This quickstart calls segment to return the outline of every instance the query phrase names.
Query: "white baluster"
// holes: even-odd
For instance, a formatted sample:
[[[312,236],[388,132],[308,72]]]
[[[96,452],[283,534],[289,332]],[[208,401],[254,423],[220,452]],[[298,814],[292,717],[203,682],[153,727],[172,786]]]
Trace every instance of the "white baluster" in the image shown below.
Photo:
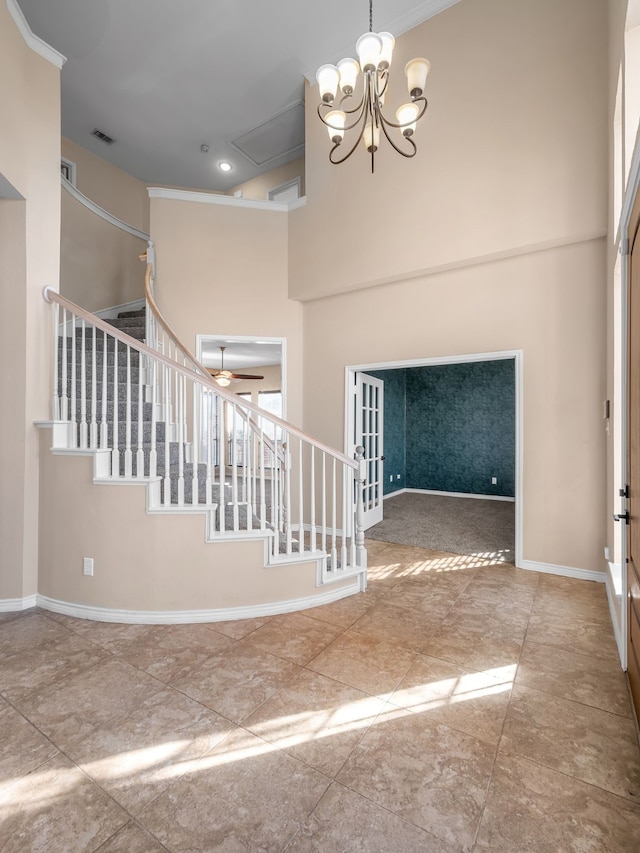
[[[67,335],[67,311],[63,308],[62,315],[62,386],[61,390],[62,394],[60,416],[61,420],[66,421],[69,419],[69,399],[68,395],[69,385],[69,377],[67,351],[68,336]]]
[[[341,568],[344,572],[347,566],[347,496],[347,487],[346,468],[341,462],[342,474],[342,526],[341,549]]]
[[[265,452],[263,421],[264,420],[260,419],[260,425],[259,446],[258,450],[259,454],[260,474],[260,529],[264,531],[266,528],[266,502],[265,479],[265,462],[264,460]]]
[[[170,505],[171,501],[170,457],[170,403],[171,381],[168,366],[163,366],[163,410],[165,441],[165,459],[163,489],[163,501],[164,505]]]
[[[331,546],[331,568],[332,572],[335,572],[337,567],[337,535],[336,516],[337,512],[336,497],[337,490],[336,477],[336,459],[333,457],[332,464],[332,521]]]
[[[126,393],[125,416],[125,442],[124,465],[124,476],[128,478],[132,477],[132,435],[131,402],[131,373],[130,346],[126,345]],[[114,343],[117,350],[118,345],[117,338]]]
[[[219,479],[219,507],[218,511],[219,529],[220,533],[224,533],[226,525],[226,488],[225,484],[226,480],[226,418],[227,406],[221,398],[216,395],[217,407],[217,427],[218,437],[217,441],[218,457]]]
[[[89,445],[91,449],[96,449],[98,445],[97,402],[97,369],[96,365],[97,351],[97,330],[95,326],[92,327],[92,353],[91,376],[91,414],[89,434]]]
[[[176,372],[177,411],[178,447],[179,456],[178,463],[178,506],[184,506],[184,467],[185,445],[185,438],[183,428],[183,413],[184,399],[183,392],[184,390],[183,377]]]
[[[205,504],[213,503],[212,486],[212,469],[213,437],[212,430],[213,426],[212,419],[212,412],[215,400],[210,391],[206,390],[203,394],[203,401],[206,407],[205,411],[206,417],[206,427],[205,431],[206,437],[206,468],[205,491]]]
[[[349,527],[350,554],[349,563],[352,568],[357,565],[356,560],[355,525],[355,473],[350,467],[347,471],[347,483],[349,511],[348,515]]]
[[[200,386],[196,387],[195,382],[192,386],[192,462],[193,466],[192,479],[192,504],[196,505],[199,501],[199,485],[198,470],[200,443],[200,422],[198,406],[198,400],[202,392]]]
[[[100,430],[100,448],[105,450],[108,446],[108,424],[107,419],[108,397],[108,366],[107,343],[107,337],[104,333],[103,338],[102,378],[102,408]]]
[[[144,451],[143,410],[144,406],[143,395],[143,381],[142,356],[138,352],[138,414],[137,425],[138,431],[136,461],[136,477],[144,477]]]
[[[120,477],[120,462],[119,439],[119,413],[118,398],[119,390],[118,386],[119,382],[118,373],[118,348],[116,339],[112,338],[114,346],[113,373],[113,397],[112,401],[113,409],[113,436],[112,459],[112,477]]]
[[[285,480],[283,501],[284,507],[283,506],[285,516],[284,520],[286,540],[286,552],[288,556],[292,553],[291,507],[291,479],[290,475],[291,461],[291,456],[288,445],[289,439],[287,441],[286,457]]]
[[[157,413],[156,409],[157,405],[158,381],[158,365],[154,358],[151,363],[151,394],[152,398],[151,403],[151,435],[150,440],[151,444],[149,458],[149,476],[153,478],[157,476]]]
[[[316,505],[315,482],[315,449],[311,444],[310,449],[310,551],[316,552],[316,538],[317,534],[316,521]]]
[[[54,322],[53,345],[54,352],[53,363],[53,389],[51,415],[53,421],[60,419],[61,408],[60,404],[59,369],[58,361],[59,357],[59,311],[60,307],[58,303],[54,303]]]
[[[71,445],[74,448],[78,446],[78,427],[76,414],[76,404],[77,382],[76,372],[77,368],[76,363],[76,352],[77,348],[76,333],[76,316],[72,315],[71,357],[71,401],[70,399]]]
[[[299,530],[299,537],[298,550],[301,554],[304,550],[304,539],[305,535],[304,524],[304,502],[303,495],[304,491],[303,472],[303,443],[301,439],[298,439],[299,452],[298,455],[298,465],[299,469],[298,478],[298,488],[299,494],[298,498]]]
[[[80,415],[79,438],[79,445],[81,449],[86,449],[88,445],[88,432],[86,416],[86,324],[83,318],[81,321],[81,340],[80,363],[81,372],[80,385]]]
[[[327,551],[327,514],[326,481],[326,455],[325,451],[322,451],[322,480],[321,487],[322,491],[321,498],[321,549],[326,555]]]
[[[358,470],[355,476],[356,488],[356,510],[355,517],[356,521],[355,530],[356,554],[356,565],[361,568],[367,568],[367,554],[365,546],[364,527],[363,489],[366,476],[366,462],[364,459],[364,447],[360,445],[356,447],[355,458],[358,463]]]
[[[232,406],[232,457],[231,461],[232,469],[232,495],[233,517],[233,528],[235,532],[239,529],[238,485],[237,444],[236,430],[237,428],[237,410],[235,402]]]
[[[253,430],[250,424],[249,413],[245,412],[246,419],[243,426],[245,453],[244,461],[245,469],[245,483],[246,495],[245,493],[247,521],[246,523],[248,531],[253,529],[253,515],[254,507],[253,503],[252,484],[253,443],[252,442]]]

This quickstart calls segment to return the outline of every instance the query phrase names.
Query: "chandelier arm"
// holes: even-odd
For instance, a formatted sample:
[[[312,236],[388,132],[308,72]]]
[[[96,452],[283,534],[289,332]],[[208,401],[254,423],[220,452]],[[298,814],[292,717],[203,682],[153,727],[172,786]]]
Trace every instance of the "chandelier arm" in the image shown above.
[[[342,130],[345,132],[350,130],[357,126],[365,114],[367,105],[363,96],[362,100],[357,108],[351,111],[344,111],[345,113],[350,115],[355,113],[358,109],[359,113],[354,121],[350,124],[346,124],[341,128],[335,126],[326,121],[320,110],[328,105],[322,104],[318,105],[317,111],[320,119],[325,126],[334,130]]]
[[[340,143],[335,143],[329,153],[329,159],[332,164],[337,165],[346,161],[353,153],[362,139],[367,122],[366,119],[363,123],[359,134],[353,145],[346,155],[339,159],[334,159],[333,154],[340,145]]]
[[[425,96],[421,96],[411,102],[416,103],[423,102],[419,112],[417,116],[409,122],[402,124],[396,123],[385,117],[380,108],[378,110],[382,123],[390,127],[401,129],[417,122],[423,117],[428,107],[428,102]]]
[[[407,158],[413,158],[417,152],[417,147],[412,137],[403,137],[404,140],[409,143],[413,150],[409,153],[403,150],[396,144],[387,131],[387,122],[383,119],[380,123],[383,132],[388,142],[389,142],[396,152]]]

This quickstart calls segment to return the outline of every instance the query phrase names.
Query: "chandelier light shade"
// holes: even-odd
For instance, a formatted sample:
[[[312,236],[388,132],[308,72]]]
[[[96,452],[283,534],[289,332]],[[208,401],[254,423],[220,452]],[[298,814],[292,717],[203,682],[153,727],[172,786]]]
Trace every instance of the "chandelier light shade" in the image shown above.
[[[395,40],[389,32],[376,33],[372,32],[373,16],[373,0],[369,0],[369,31],[361,36],[356,43],[357,62],[354,58],[343,58],[337,65],[325,64],[319,68],[316,75],[320,97],[318,115],[327,129],[332,146],[328,158],[332,164],[342,163],[353,154],[361,140],[371,156],[371,171],[374,172],[374,156],[379,146],[381,131],[396,152],[408,158],[415,156],[417,149],[413,136],[418,122],[425,114],[428,104],[424,92],[430,64],[425,58],[413,58],[404,68],[410,100],[395,111],[395,122],[382,112],[386,97]],[[349,139],[346,154],[341,147],[348,133]]]

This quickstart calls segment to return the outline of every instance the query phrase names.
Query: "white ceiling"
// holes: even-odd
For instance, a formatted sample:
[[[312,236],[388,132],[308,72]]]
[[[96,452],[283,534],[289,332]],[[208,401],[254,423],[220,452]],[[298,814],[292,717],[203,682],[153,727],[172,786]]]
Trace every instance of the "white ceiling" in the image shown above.
[[[62,70],[62,134],[147,183],[224,191],[304,154],[303,118],[304,75],[315,82],[315,71],[321,64],[354,54],[356,38],[368,29],[369,7],[367,0],[271,0],[52,0],[17,0],[33,32],[68,58]],[[373,31],[388,30],[397,36],[458,0],[374,0]],[[95,127],[117,141],[110,147],[90,135]],[[226,176],[216,168],[223,159],[234,167]],[[204,143],[210,147],[206,155],[199,150]],[[240,151],[238,145],[253,154],[253,159]]]
[[[248,339],[230,339],[213,336],[200,336],[201,361],[204,366],[221,369],[221,356],[220,345],[225,346],[224,359],[224,368],[232,371],[245,372],[250,368],[262,367],[268,365],[281,364],[282,360],[281,342],[269,341],[258,342]]]

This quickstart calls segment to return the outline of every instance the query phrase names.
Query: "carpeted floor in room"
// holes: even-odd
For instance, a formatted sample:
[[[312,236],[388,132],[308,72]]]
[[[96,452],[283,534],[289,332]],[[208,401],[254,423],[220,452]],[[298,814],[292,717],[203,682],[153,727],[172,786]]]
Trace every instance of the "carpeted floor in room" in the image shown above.
[[[483,555],[499,561],[513,563],[515,559],[515,502],[406,492],[384,499],[384,520],[366,531],[366,536],[371,539],[465,555]]]

